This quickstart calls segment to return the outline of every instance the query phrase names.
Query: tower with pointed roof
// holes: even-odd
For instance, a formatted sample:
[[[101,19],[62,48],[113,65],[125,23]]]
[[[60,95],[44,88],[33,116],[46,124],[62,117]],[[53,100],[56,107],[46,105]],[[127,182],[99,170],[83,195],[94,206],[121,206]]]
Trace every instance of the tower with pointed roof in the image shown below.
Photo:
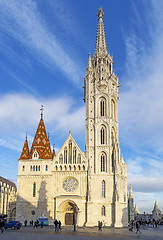
[[[135,214],[134,206],[134,202],[133,193],[132,186],[130,183],[130,187],[128,199],[128,220],[129,222],[134,220],[134,212]]]
[[[118,132],[118,90],[119,86],[118,81],[118,77],[114,74],[113,65],[113,57],[107,50],[103,20],[103,11],[100,6],[98,13],[98,22],[95,51],[93,57],[89,53],[88,65],[86,71],[86,76],[84,85],[84,100],[86,104],[86,119],[85,123],[86,131],[86,146],[85,153],[82,152],[72,136],[71,131],[63,145],[56,155],[55,150],[51,151],[50,139],[47,135],[43,118],[43,105],[41,108],[41,118],[39,122],[37,130],[30,148],[26,138],[19,161],[19,165],[17,181],[18,192],[17,196],[16,219],[22,222],[26,220],[36,220],[43,216],[47,218],[50,224],[53,224],[55,218],[62,221],[62,225],[72,225],[75,218],[78,226],[98,226],[98,221],[102,221],[106,226],[122,227],[127,225],[127,167],[120,152]]]
[[[97,16],[98,16],[98,22],[95,51],[92,58],[89,53],[88,65],[86,69],[85,86],[84,85],[85,91],[84,100],[86,104],[86,156],[89,162],[89,176],[90,180],[88,204],[88,220],[87,225],[92,225],[99,220],[101,215],[104,222],[109,226],[119,227],[127,224],[127,168],[122,156],[120,153],[118,130],[118,102],[119,96],[118,92],[119,88],[118,77],[114,74],[113,65],[113,57],[107,50],[103,20],[104,13],[100,6]],[[103,209],[105,209],[105,214],[103,210]]]

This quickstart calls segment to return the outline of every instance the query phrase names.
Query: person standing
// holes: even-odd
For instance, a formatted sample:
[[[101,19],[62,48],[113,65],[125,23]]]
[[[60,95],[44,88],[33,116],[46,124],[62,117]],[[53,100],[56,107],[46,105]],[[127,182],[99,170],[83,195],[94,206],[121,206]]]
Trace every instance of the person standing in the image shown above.
[[[43,222],[42,220],[40,226],[41,224],[41,228],[43,228],[44,223]]]
[[[59,229],[61,232],[61,223],[60,219],[58,223]]]
[[[140,224],[138,220],[136,223],[136,234],[139,232],[141,234],[140,228]]]
[[[25,227],[27,227],[27,220],[25,220],[24,223]]]
[[[58,223],[57,218],[54,222],[55,230],[56,231],[58,231]]]
[[[5,232],[4,231],[4,226],[5,224],[3,220],[0,220],[0,225],[1,233]]]

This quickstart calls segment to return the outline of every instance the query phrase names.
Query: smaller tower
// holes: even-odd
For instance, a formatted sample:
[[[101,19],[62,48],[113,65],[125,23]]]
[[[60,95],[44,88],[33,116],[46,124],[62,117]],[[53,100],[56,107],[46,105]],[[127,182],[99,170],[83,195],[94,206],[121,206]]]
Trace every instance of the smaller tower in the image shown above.
[[[161,212],[158,205],[157,201],[155,201],[154,210],[153,208],[152,215],[152,219],[156,220],[157,222],[161,217]]]
[[[129,222],[134,220],[134,202],[133,195],[132,186],[130,183],[130,187],[128,201],[128,220]]]

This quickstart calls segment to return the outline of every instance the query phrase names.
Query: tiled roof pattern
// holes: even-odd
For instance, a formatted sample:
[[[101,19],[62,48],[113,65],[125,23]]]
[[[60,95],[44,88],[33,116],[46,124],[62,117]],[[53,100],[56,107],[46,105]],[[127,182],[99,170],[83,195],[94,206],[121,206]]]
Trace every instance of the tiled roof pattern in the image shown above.
[[[20,158],[21,159],[29,159],[29,149],[27,140],[25,140],[22,152]]]
[[[43,119],[41,118],[36,132],[35,137],[32,144],[32,147],[31,147],[29,159],[32,159],[32,156],[36,149],[39,155],[39,159],[52,159],[51,149],[49,140],[48,140],[44,123]]]

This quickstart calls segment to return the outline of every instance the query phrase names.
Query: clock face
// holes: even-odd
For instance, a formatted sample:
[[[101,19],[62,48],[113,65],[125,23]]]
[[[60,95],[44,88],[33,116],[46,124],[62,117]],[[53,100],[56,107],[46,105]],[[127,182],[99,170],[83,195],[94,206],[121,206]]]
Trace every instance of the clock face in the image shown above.
[[[68,192],[72,192],[76,190],[78,185],[78,183],[76,179],[74,178],[68,178],[64,180],[62,185],[64,190]]]

